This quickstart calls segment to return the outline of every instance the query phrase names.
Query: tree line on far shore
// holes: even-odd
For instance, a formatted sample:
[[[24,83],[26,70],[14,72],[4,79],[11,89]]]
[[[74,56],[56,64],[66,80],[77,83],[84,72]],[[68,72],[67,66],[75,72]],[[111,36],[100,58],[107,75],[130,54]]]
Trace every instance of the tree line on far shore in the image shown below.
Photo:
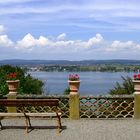
[[[130,65],[118,64],[97,64],[95,65],[45,65],[33,66],[35,67],[31,66],[25,66],[26,69],[30,71],[31,70],[35,70],[44,71],[51,72],[55,71],[62,72],[66,71],[71,72],[77,72],[92,71],[108,72],[123,72],[121,71],[130,72],[135,72],[140,71],[140,65],[136,65],[128,64]]]

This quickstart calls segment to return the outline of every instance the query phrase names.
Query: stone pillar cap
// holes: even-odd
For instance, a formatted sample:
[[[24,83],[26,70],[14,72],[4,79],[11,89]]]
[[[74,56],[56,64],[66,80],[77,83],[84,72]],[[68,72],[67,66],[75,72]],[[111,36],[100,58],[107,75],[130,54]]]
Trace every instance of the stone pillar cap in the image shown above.
[[[140,94],[140,92],[134,92],[134,95],[137,94],[135,95]]]

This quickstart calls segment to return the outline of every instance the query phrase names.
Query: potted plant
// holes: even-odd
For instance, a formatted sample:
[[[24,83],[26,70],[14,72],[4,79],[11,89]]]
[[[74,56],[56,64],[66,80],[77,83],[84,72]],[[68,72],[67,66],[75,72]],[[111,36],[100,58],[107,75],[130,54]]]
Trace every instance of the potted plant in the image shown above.
[[[8,86],[9,92],[10,93],[16,92],[17,88],[19,84],[19,80],[17,80],[17,75],[14,71],[14,73],[11,73],[7,74],[7,81],[6,82]]]
[[[140,92],[140,74],[134,74],[133,78],[134,76],[133,84],[134,82],[134,90],[138,92]]]
[[[78,74],[70,74],[69,77],[68,84],[69,82],[70,92],[78,92],[80,84],[80,78]]]

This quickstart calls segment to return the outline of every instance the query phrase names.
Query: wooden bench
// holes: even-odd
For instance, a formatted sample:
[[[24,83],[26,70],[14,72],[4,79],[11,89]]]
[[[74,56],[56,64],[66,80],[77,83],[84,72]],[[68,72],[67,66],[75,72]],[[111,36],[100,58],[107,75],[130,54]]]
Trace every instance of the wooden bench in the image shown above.
[[[59,100],[57,99],[0,99],[0,106],[7,107],[22,107],[22,110],[24,111],[17,113],[10,113],[0,112],[0,123],[1,129],[3,128],[1,120],[5,117],[25,117],[25,129],[28,134],[28,127],[32,128],[31,124],[30,117],[53,117],[57,118],[57,126],[59,134],[61,131],[61,113],[57,111],[59,110],[57,108],[59,104]],[[56,111],[49,113],[48,112],[42,113],[31,113],[25,112],[25,107],[27,107],[28,106],[45,106],[54,107],[54,110]]]

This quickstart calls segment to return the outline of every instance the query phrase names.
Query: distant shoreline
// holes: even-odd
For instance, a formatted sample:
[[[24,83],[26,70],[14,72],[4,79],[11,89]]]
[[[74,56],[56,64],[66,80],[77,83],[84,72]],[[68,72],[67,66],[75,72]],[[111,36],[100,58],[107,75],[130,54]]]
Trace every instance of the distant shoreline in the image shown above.
[[[86,65],[86,66],[90,65],[105,64],[115,64],[130,65],[140,65],[140,60],[136,60],[122,59],[118,59],[102,60],[82,60],[76,61],[72,60],[74,61],[66,60],[32,60],[16,59],[6,59],[4,60],[0,60],[0,65],[7,65],[5,64],[14,65]]]

